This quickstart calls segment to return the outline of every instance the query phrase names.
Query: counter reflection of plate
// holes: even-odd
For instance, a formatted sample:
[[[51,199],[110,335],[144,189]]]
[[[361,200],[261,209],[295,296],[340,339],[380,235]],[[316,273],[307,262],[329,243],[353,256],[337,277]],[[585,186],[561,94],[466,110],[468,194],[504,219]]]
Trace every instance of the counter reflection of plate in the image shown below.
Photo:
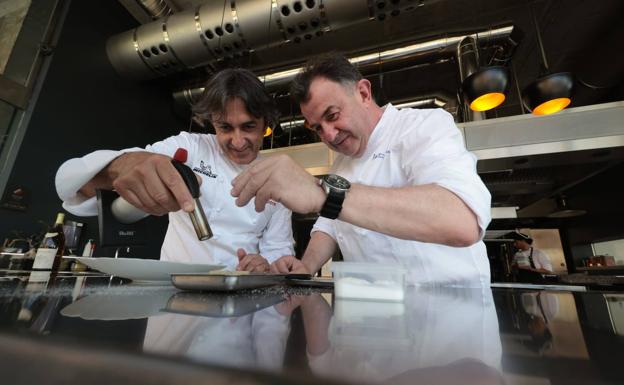
[[[221,269],[226,266],[220,265],[197,264],[134,258],[101,258],[79,257],[70,257],[77,260],[93,269],[115,276],[130,279],[134,281],[165,281],[170,282],[170,275],[184,273],[203,273]]]
[[[167,305],[168,301],[176,292],[174,288],[165,289],[133,291],[130,289],[126,292],[117,291],[113,292],[97,293],[85,296],[70,304],[61,310],[61,315],[68,317],[77,317],[88,320],[114,320],[137,319],[145,318],[159,314]]]
[[[209,317],[237,317],[258,311],[267,307],[275,305],[284,301],[285,299],[283,294],[278,293],[258,295],[220,294],[212,293],[178,292],[170,298],[164,310],[166,312]]]

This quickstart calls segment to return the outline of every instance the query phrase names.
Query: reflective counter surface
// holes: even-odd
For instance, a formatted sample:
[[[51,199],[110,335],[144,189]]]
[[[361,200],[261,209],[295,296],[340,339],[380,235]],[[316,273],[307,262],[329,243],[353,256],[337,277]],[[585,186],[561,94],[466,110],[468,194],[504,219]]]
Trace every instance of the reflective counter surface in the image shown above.
[[[233,294],[182,292],[170,286],[142,286],[97,274],[64,274],[51,278],[44,273],[21,274],[0,271],[0,368],[3,384],[61,383],[66,384],[131,384],[311,383],[430,384],[554,384],[624,383],[624,369],[621,364],[624,350],[624,294],[617,292],[582,292],[504,288],[484,289],[434,288],[410,288],[403,303],[356,301],[333,298],[332,290],[295,287],[276,287]]]

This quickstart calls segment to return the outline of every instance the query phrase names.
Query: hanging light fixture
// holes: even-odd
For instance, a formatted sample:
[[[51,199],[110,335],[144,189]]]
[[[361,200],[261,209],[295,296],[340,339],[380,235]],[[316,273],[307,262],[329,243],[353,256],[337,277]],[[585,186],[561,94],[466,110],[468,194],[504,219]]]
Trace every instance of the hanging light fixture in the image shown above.
[[[535,29],[537,43],[540,50],[541,62],[541,71],[540,77],[525,88],[522,94],[522,101],[526,107],[535,115],[545,115],[558,112],[566,108],[571,102],[575,83],[573,74],[569,72],[550,73],[537,20],[532,8],[530,7]]]
[[[558,112],[566,108],[571,102],[571,96],[574,85],[574,78],[572,73],[568,72],[561,72],[559,73],[549,74],[538,79],[527,86],[523,93],[523,100],[526,106],[536,115],[545,115]]]
[[[506,67],[500,66],[492,66],[480,67],[479,48],[477,38],[470,36],[466,36],[458,43],[457,54],[460,78],[462,82],[462,89],[465,102],[472,111],[481,112],[495,108],[504,102],[506,93],[509,85],[509,73]]]
[[[498,106],[504,102],[506,93],[509,85],[509,73],[508,69],[502,66],[492,66],[490,67],[483,67],[466,78],[462,84],[462,88],[471,110],[480,112],[490,110]]]

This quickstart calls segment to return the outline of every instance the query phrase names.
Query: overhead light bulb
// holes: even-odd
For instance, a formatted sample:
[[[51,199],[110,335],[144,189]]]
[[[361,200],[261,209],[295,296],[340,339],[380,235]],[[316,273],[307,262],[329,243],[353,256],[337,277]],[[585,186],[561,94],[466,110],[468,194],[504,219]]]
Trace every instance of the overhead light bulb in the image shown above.
[[[493,92],[495,93],[488,93],[478,97],[470,103],[470,109],[477,112],[486,111],[492,109],[498,106],[504,102],[505,98],[505,94],[503,93]]]
[[[555,113],[560,111],[566,108],[571,102],[571,98],[556,98],[558,99],[553,99],[543,103],[533,109],[533,114],[538,115],[545,115]]]

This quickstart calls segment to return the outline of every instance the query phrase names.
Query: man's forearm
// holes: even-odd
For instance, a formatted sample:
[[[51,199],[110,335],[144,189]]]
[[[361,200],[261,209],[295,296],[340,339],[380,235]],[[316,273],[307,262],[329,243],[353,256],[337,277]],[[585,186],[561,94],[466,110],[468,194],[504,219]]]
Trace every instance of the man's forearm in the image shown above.
[[[312,233],[310,240],[302,258],[302,262],[311,274],[313,274],[320,270],[323,265],[329,260],[330,260],[336,251],[337,246],[334,240],[327,234],[321,231],[316,231]]]
[[[380,188],[354,184],[346,196],[339,219],[357,226],[386,234],[397,238],[462,247],[468,246],[478,241],[480,232],[476,215],[459,197],[447,189],[434,184],[399,188]]]
[[[113,182],[118,175],[125,169],[130,168],[139,163],[144,159],[146,152],[134,152],[130,153],[124,153],[113,160],[94,177],[79,190],[79,193],[87,197],[92,197],[96,195],[96,189],[113,190]]]

